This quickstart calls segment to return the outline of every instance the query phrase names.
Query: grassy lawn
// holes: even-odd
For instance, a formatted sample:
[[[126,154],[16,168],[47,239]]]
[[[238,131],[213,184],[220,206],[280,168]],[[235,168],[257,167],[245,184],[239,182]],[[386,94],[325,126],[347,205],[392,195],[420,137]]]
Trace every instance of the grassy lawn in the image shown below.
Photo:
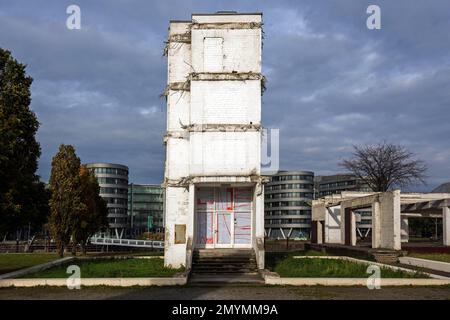
[[[165,268],[163,259],[156,258],[152,259],[105,259],[93,261],[79,261],[71,263],[79,266],[81,271],[81,278],[105,278],[128,277],[170,277],[179,272],[183,271],[183,269],[173,269]],[[29,275],[24,276],[24,278],[66,278],[70,275],[66,273],[67,265],[53,268]]]
[[[292,257],[304,255],[309,256],[323,256],[323,253],[315,251],[307,251],[303,253],[268,253],[266,256],[266,264],[267,268],[278,273],[282,277],[325,277],[348,278],[366,278],[371,275],[366,272],[368,265],[342,260],[318,259],[311,258],[301,259],[296,259]],[[402,271],[398,271],[387,268],[381,268],[381,277],[388,278],[427,278],[426,275],[419,273],[409,273]]]
[[[424,254],[417,253],[413,253],[408,255],[408,256],[413,257],[430,260],[432,260],[450,263],[450,254],[440,253],[434,253]]]
[[[265,264],[266,268],[273,271],[278,264],[285,260],[294,256],[321,256],[328,255],[319,251],[309,250],[305,250],[307,251],[295,252],[266,252],[265,257]]]
[[[2,274],[14,271],[20,269],[52,261],[58,259],[57,254],[51,253],[0,253],[0,274]]]

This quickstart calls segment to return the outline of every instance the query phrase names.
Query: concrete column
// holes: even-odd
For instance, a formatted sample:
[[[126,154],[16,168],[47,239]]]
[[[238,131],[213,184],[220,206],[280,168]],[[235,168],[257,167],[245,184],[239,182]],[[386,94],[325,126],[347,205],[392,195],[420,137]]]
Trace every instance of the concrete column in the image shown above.
[[[345,210],[346,208],[344,203],[341,203],[340,212],[341,223],[340,224],[340,244],[346,245],[345,244],[345,223],[346,219],[345,214]]]
[[[194,241],[195,235],[195,200],[196,196],[195,191],[195,186],[193,183],[189,185],[188,206],[187,222],[187,226],[186,237],[190,238]]]
[[[380,221],[381,219],[380,227],[381,235],[380,240],[380,244],[381,248],[388,249],[397,250],[401,250],[401,211],[400,194],[400,190],[393,190],[395,191],[386,192],[380,195]]]
[[[323,230],[323,226],[321,222],[322,221],[317,221],[316,227],[317,229],[317,242],[318,244],[322,244],[323,242],[323,236],[322,238],[323,232],[322,234]]]
[[[351,238],[351,244],[352,246],[356,246],[357,240],[356,222],[356,217],[354,211],[352,210],[350,215],[351,219],[351,224],[350,222],[351,230],[351,234],[350,232]]]
[[[443,245],[446,246],[450,246],[450,209],[449,207],[445,207],[442,209],[443,229]]]
[[[252,245],[254,250],[255,250],[258,269],[264,269],[265,263],[264,240],[264,185],[261,183],[257,183],[255,186],[254,195],[255,201],[253,221],[254,231],[252,237]]]
[[[381,227],[380,229],[381,223],[380,204],[379,202],[376,202],[372,203],[372,248],[380,248],[381,246]]]
[[[255,222],[255,236],[264,238],[264,185],[261,183],[257,183],[255,189],[255,218],[254,216]]]
[[[409,225],[408,218],[406,217],[402,217],[401,220],[401,242],[404,243],[408,242],[409,240]]]

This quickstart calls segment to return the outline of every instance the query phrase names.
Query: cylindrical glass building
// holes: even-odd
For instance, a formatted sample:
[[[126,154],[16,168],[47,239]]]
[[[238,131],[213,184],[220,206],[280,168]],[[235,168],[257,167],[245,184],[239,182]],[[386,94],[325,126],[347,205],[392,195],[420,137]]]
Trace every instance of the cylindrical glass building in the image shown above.
[[[313,199],[314,187],[314,173],[310,171],[279,171],[278,173],[269,177],[270,181],[265,186],[265,228],[266,236],[270,238],[281,239],[292,238],[309,239],[310,235],[311,215],[311,200]]]
[[[107,202],[109,227],[109,236],[113,237],[122,238],[128,226],[127,204],[128,198],[128,167],[120,164],[104,163],[92,163],[85,165],[95,173],[100,186],[100,196]]]

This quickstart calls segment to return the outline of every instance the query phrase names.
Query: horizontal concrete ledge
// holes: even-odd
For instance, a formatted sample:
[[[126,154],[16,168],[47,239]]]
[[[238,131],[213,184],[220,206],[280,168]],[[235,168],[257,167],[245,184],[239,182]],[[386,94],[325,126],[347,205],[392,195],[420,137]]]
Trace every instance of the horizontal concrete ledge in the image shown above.
[[[410,257],[399,257],[399,259],[400,263],[414,266],[421,267],[434,270],[446,272],[450,273],[450,263],[443,262],[439,261]]]
[[[165,277],[155,278],[87,278],[81,279],[81,286],[110,286],[119,287],[142,286],[167,286],[184,285],[188,282],[186,277],[172,277],[174,278]],[[72,279],[58,278],[51,279],[38,278],[34,279],[6,279],[0,280],[0,287],[25,287],[48,286],[67,286],[68,283],[73,285]]]
[[[319,285],[326,286],[367,286],[368,282],[368,278],[287,278],[265,277],[265,284],[270,285],[281,285],[304,286],[315,286]],[[380,286],[433,286],[450,285],[450,279],[424,279],[402,278],[397,279],[391,278],[384,279],[380,279]]]
[[[414,273],[418,272],[417,270],[413,270],[405,268],[380,263],[371,261],[358,259],[350,257],[344,256],[294,256],[295,259],[323,259],[338,260],[342,260],[369,265],[375,265],[384,268],[388,268],[392,270],[408,272],[409,273]],[[420,272],[423,274],[435,279],[439,279],[450,280],[450,278],[443,276],[429,273],[425,272]]]

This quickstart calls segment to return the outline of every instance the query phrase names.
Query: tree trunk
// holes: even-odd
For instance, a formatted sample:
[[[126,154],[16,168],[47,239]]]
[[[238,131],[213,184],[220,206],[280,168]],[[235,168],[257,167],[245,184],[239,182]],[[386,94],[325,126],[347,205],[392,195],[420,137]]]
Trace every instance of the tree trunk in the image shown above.
[[[64,244],[63,246],[62,242],[58,242],[57,245],[57,249],[59,257],[62,258],[64,257]]]
[[[81,247],[81,252],[84,257],[86,254],[86,242],[84,241],[82,241],[80,245]]]
[[[76,250],[77,252],[76,247],[76,243],[74,242],[72,242],[72,255],[75,256],[76,256]]]

